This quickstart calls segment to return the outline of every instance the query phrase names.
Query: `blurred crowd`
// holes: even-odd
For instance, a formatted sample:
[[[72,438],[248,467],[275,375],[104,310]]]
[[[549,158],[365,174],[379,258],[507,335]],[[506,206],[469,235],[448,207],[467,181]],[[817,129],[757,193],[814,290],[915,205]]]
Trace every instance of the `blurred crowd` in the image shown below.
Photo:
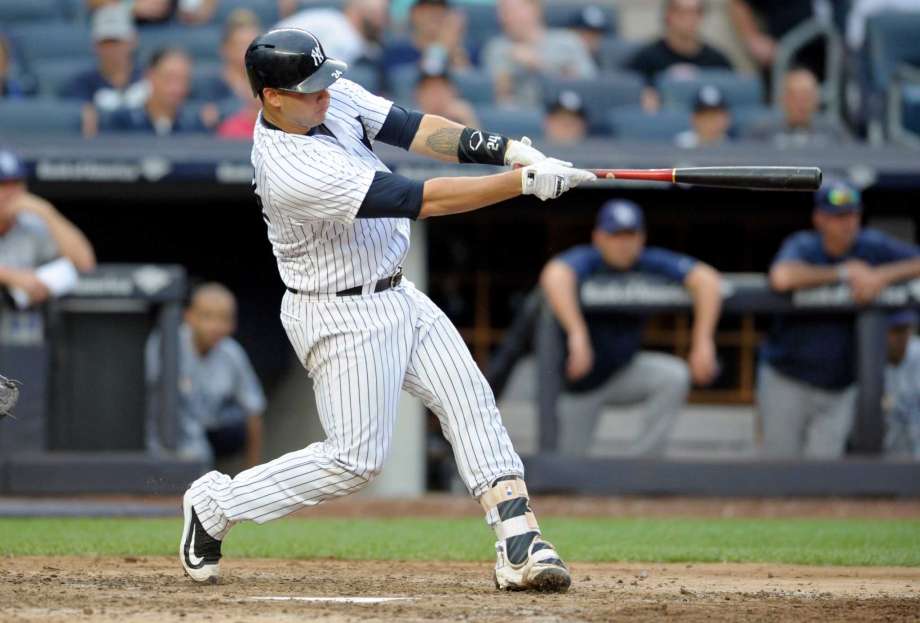
[[[891,139],[913,144],[920,131],[920,45],[910,33],[920,27],[920,5],[911,0],[819,0],[815,2],[783,2],[776,0],[661,0],[660,33],[649,42],[620,37],[621,6],[607,1],[475,0],[48,0],[38,3],[0,2],[0,111],[11,129],[36,132],[69,129],[89,137],[106,132],[207,133],[247,140],[259,108],[247,86],[242,58],[249,42],[261,31],[278,26],[303,28],[319,34],[329,56],[349,63],[349,78],[404,105],[511,135],[522,134],[571,145],[589,136],[670,143],[690,149],[745,139],[787,147]],[[726,53],[705,40],[702,27],[709,11],[721,11],[755,71],[739,71]],[[40,108],[16,102],[34,98],[53,103]]]

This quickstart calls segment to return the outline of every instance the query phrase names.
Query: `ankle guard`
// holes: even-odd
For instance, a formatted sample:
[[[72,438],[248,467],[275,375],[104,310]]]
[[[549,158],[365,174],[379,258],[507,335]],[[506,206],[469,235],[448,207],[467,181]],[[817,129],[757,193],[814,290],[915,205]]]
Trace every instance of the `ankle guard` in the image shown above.
[[[494,531],[498,540],[506,543],[507,557],[512,564],[520,564],[527,559],[531,542],[541,534],[536,518],[529,505],[528,493],[524,481],[516,477],[511,479],[498,481],[480,497],[479,501],[485,512],[486,522]]]

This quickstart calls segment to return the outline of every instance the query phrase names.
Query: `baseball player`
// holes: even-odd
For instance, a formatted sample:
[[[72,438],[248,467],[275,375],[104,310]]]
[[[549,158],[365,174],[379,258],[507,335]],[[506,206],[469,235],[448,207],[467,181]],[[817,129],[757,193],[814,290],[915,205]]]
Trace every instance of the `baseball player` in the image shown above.
[[[327,57],[318,38],[299,29],[275,29],[254,40],[245,57],[250,83],[263,108],[254,131],[253,161],[255,191],[285,286],[280,318],[299,359],[313,381],[318,411],[327,439],[238,474],[235,479],[213,470],[194,482],[183,498],[184,524],[179,556],[187,573],[196,581],[217,581],[222,541],[235,523],[248,520],[262,523],[365,487],[380,471],[388,452],[401,388],[418,397],[437,415],[469,492],[479,501],[497,537],[496,587],[563,592],[571,583],[569,571],[552,545],[543,539],[529,502],[520,460],[501,421],[492,392],[455,328],[440,309],[403,277],[400,266],[408,251],[410,220],[470,211],[527,193],[547,201],[596,176],[539,153],[526,139],[518,141],[454,123],[444,118],[405,110],[344,78],[347,64]],[[521,167],[490,176],[432,179],[419,183],[391,173],[373,151],[374,139],[447,162],[468,162]]]

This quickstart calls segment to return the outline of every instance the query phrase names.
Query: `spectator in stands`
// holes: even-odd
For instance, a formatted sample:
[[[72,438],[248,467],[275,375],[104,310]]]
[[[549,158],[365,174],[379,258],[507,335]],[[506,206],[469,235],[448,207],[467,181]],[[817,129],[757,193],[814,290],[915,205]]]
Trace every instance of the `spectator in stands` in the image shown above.
[[[714,146],[720,145],[728,140],[728,131],[731,125],[731,113],[720,89],[714,85],[705,85],[699,89],[696,96],[692,118],[692,129],[678,134],[675,141],[678,146],[685,148],[694,148]]]
[[[51,297],[65,294],[77,284],[77,271],[84,272],[94,270],[96,261],[92,246],[78,228],[63,216],[47,201],[29,192],[25,184],[26,170],[20,159],[12,151],[0,150],[0,294],[0,315],[6,305],[24,308],[43,303]]]
[[[798,67],[790,70],[786,75],[783,85],[783,109],[784,117],[781,121],[769,120],[752,128],[749,132],[749,139],[772,142],[776,147],[783,148],[811,146],[825,146],[847,142],[850,138],[841,127],[818,114],[820,101],[819,86],[815,77],[808,68]]]
[[[470,55],[464,44],[466,29],[466,21],[465,14],[452,8],[449,0],[414,0],[409,17],[409,33],[407,38],[398,39],[387,45],[384,51],[382,65],[385,72],[406,64],[418,64],[424,56],[442,57],[451,71],[464,70],[470,68]]]
[[[854,323],[853,315],[787,315],[776,318],[762,349],[757,392],[758,405],[764,432],[764,454],[770,458],[836,458],[842,456],[854,415],[856,401]],[[920,276],[920,248],[894,239],[879,231],[859,228],[862,206],[859,190],[840,180],[826,180],[816,199],[813,215],[814,230],[795,233],[784,241],[769,272],[770,286],[780,292],[840,283],[849,285],[854,299],[860,305],[871,303],[884,288],[893,283]]]
[[[570,28],[578,35],[597,66],[601,66],[601,49],[604,38],[611,33],[611,24],[607,14],[599,5],[585,5],[574,13]]]
[[[221,123],[218,131],[221,136],[234,138],[237,130],[244,130],[248,125],[249,133],[248,138],[252,137],[251,131],[259,108],[250,88],[246,71],[244,57],[249,45],[261,32],[261,26],[257,16],[249,9],[236,9],[228,17],[224,25],[221,49],[222,65],[220,75],[196,86],[199,98],[214,103],[219,112]],[[234,120],[224,127],[224,122],[230,121],[231,116]]]
[[[217,283],[206,283],[193,290],[179,335],[179,417],[177,451],[183,457],[208,461],[227,459],[243,454],[245,465],[250,467],[261,462],[262,418],[266,403],[261,385],[242,346],[231,337],[236,328],[236,298],[226,287]],[[147,342],[146,359],[148,384],[155,390],[161,379],[160,338],[155,332]],[[149,441],[156,448],[156,441]]]
[[[308,8],[293,14],[276,24],[274,28],[299,28],[316,34],[322,38],[324,51],[328,56],[345,62],[352,66],[360,61],[376,65],[380,63],[382,52],[381,43],[389,20],[387,0],[346,0],[342,11],[331,8]]]
[[[219,124],[217,130],[217,134],[222,138],[234,140],[252,140],[254,127],[261,109],[261,104],[259,99],[251,97],[249,101],[244,103],[242,108],[226,117]]]
[[[544,20],[540,0],[497,0],[498,17],[504,33],[489,41],[483,53],[483,65],[495,82],[497,100],[502,104],[520,106],[541,106],[541,78],[548,77],[577,78],[592,78],[596,73],[596,68],[583,43],[574,33],[560,29],[547,29]]]
[[[559,145],[576,145],[586,138],[588,131],[588,121],[582,98],[577,92],[570,90],[562,90],[548,103],[546,116],[544,118],[544,136],[547,141]]]
[[[427,114],[436,114],[469,127],[475,127],[479,126],[473,106],[459,96],[455,85],[447,68],[436,60],[429,62],[423,62],[420,67],[420,75],[415,87],[414,97],[420,111]]]
[[[889,326],[887,338],[887,355],[888,363],[885,374],[885,396],[883,402],[886,420],[885,448],[887,455],[920,459],[920,337],[917,336],[918,316],[916,311],[909,309],[894,313],[889,318]]]
[[[739,40],[743,42],[753,60],[760,69],[765,84],[770,87],[769,79],[779,42],[783,36],[800,24],[814,16],[814,3],[805,1],[773,0],[729,0],[729,15]],[[796,56],[796,63],[808,67],[815,75],[823,75],[824,55],[824,40],[819,40],[807,46]]]
[[[558,403],[561,425],[560,449],[567,454],[584,454],[588,452],[599,415],[605,405],[642,403],[645,414],[641,433],[631,447],[631,455],[660,455],[663,451],[670,431],[686,399],[691,381],[704,385],[713,381],[718,371],[714,335],[721,309],[720,275],[713,268],[690,257],[660,248],[645,246],[644,218],[640,208],[630,201],[611,200],[600,209],[591,245],[577,246],[551,260],[542,271],[540,283],[551,308],[566,334],[565,390]],[[640,351],[644,318],[625,314],[611,321],[585,317],[580,308],[578,295],[580,283],[593,275],[621,275],[628,272],[657,276],[684,285],[693,300],[694,316],[691,347],[687,363],[671,354]]]
[[[10,75],[11,65],[11,56],[9,43],[4,36],[0,35],[0,98],[21,98],[30,95],[29,91],[24,84]]]
[[[110,112],[119,108],[141,106],[148,97],[149,88],[139,67],[135,65],[133,57],[137,42],[136,31],[127,5],[117,4],[101,7],[92,15],[92,35],[98,66],[76,76],[63,92],[63,96],[81,100],[101,112]]]
[[[218,122],[219,112],[214,104],[202,106],[198,111],[186,106],[190,85],[192,66],[191,59],[184,51],[174,48],[163,48],[152,55],[146,75],[150,86],[150,94],[143,106],[118,109],[103,119],[102,129],[123,132],[138,132],[165,135],[188,132],[202,132],[214,128]]]
[[[182,24],[193,25],[205,24],[211,20],[217,7],[218,0],[133,0],[127,4],[131,9],[134,20],[139,24],[157,24],[177,20]],[[93,11],[106,6],[122,3],[122,0],[86,0],[88,8]]]
[[[646,79],[646,86],[642,96],[642,105],[647,112],[655,112],[660,106],[660,98],[654,87],[654,80],[666,71],[669,76],[694,78],[700,68],[715,68],[732,69],[728,59],[723,53],[702,41],[700,30],[705,12],[705,0],[667,0],[663,9],[664,36],[640,49],[628,64],[628,68],[641,74]]]

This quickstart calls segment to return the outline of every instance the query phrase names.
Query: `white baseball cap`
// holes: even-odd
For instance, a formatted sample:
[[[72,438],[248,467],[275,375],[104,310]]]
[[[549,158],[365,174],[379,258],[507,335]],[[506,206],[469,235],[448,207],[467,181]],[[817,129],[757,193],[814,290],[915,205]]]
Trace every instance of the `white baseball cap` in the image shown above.
[[[104,6],[94,11],[92,19],[92,37],[94,42],[109,40],[128,41],[135,39],[136,31],[129,6],[123,3],[118,3]]]

